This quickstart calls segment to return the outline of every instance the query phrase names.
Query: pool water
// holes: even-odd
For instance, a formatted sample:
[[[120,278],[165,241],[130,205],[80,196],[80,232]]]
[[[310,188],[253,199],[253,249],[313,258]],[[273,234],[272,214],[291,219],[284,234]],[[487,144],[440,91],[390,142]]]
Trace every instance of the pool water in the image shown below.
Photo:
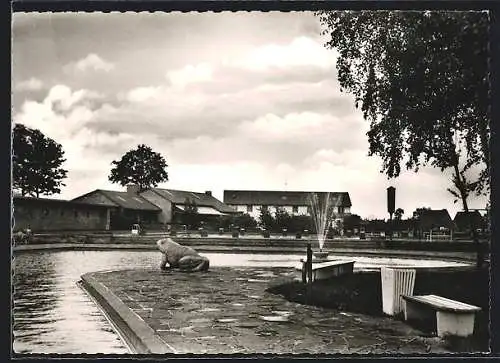
[[[13,283],[14,287],[13,327],[14,337],[13,348],[16,353],[97,353],[118,354],[129,353],[128,349],[116,333],[99,309],[84,291],[75,284],[83,273],[107,270],[159,267],[161,255],[155,251],[32,251],[16,254],[13,261],[14,269]],[[210,266],[275,267],[295,267],[303,255],[236,254],[202,253],[210,259]],[[362,257],[334,256],[339,260],[355,260],[354,270],[378,268],[384,266],[432,267],[462,266],[467,264],[441,261],[375,257]]]

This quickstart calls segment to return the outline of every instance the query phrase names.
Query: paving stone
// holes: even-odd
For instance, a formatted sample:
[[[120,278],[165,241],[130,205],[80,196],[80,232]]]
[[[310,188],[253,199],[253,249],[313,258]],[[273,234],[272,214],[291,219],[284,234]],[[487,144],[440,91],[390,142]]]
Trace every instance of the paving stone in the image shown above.
[[[174,271],[134,270],[95,273],[94,276],[140,315],[157,333],[162,339],[181,353],[193,353],[198,354],[265,353],[282,354],[355,353],[364,354],[382,352],[409,354],[425,353],[429,343],[436,352],[444,351],[440,341],[427,342],[417,331],[400,321],[384,317],[376,317],[354,313],[346,313],[320,307],[303,305],[285,300],[281,296],[269,293],[265,289],[288,272],[286,268],[257,269],[253,268],[211,268],[209,272],[188,274]],[[253,282],[265,278],[266,281]]]

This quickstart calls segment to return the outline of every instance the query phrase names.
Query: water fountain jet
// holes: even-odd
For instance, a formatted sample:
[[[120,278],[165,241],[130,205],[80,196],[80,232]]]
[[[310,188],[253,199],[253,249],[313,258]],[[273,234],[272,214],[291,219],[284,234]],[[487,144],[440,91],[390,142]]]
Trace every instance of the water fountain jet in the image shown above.
[[[311,215],[315,226],[319,247],[319,251],[314,251],[313,254],[314,258],[313,262],[323,262],[328,260],[328,252],[323,250],[324,245],[330,225],[331,221],[335,214],[334,204],[329,192],[322,193],[321,197],[316,193],[311,193],[309,203],[310,201]]]

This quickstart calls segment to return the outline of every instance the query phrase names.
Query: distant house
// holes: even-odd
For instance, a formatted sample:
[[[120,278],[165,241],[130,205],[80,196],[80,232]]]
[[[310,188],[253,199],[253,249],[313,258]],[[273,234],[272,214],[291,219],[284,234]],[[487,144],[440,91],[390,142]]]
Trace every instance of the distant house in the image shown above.
[[[138,194],[138,189],[134,186],[129,186],[126,192],[113,191],[107,190],[97,189],[88,193],[73,199],[73,201],[102,206],[112,207],[110,219],[111,229],[130,229],[132,224],[136,223],[140,223],[144,225],[150,225],[158,223],[158,216],[162,211],[160,207],[150,202]]]
[[[98,189],[72,200],[82,202],[115,207],[111,217],[111,229],[129,229],[132,224],[136,223],[140,223],[146,226],[157,226],[174,223],[179,223],[184,212],[186,202],[188,202],[196,204],[198,214],[208,218],[208,219],[237,213],[236,210],[226,205],[214,197],[210,191],[203,193],[157,188],[152,188],[142,191],[135,185],[129,185],[126,192],[111,191]]]
[[[163,224],[179,223],[182,215],[185,211],[186,206],[186,202],[193,203],[196,205],[198,214],[210,219],[216,217],[233,215],[238,213],[235,209],[225,204],[213,196],[210,190],[203,193],[159,188],[151,188],[140,193],[140,196],[162,209],[158,216],[158,221]]]
[[[312,195],[316,195],[320,199],[324,200],[328,196],[330,203],[335,209],[336,216],[342,216],[350,214],[351,202],[348,192],[317,192],[295,191],[270,191],[248,190],[224,190],[224,203],[234,208],[239,212],[247,213],[258,221],[261,208],[268,209],[273,215],[279,207],[293,215],[311,215],[310,205]]]
[[[483,230],[487,228],[487,224],[485,220],[477,210],[475,211],[469,211],[468,213],[464,211],[460,211],[455,215],[454,222],[456,226],[458,231],[463,232],[470,232],[471,230],[470,223],[472,222],[473,226],[477,229]]]
[[[366,220],[362,221],[361,225],[363,226],[366,233],[373,234],[378,234],[385,233],[388,229],[388,227],[386,221],[382,219],[374,219],[372,220]]]
[[[56,199],[13,196],[13,231],[30,229],[34,232],[39,231],[102,230],[106,230],[110,229],[110,214],[114,207],[107,205],[96,205],[74,201]]]
[[[422,237],[424,234],[432,232],[439,232],[437,231],[448,233],[455,230],[456,227],[447,210],[445,209],[437,210],[427,209],[421,208],[423,209],[417,209],[413,214],[413,218],[415,222],[415,235]]]

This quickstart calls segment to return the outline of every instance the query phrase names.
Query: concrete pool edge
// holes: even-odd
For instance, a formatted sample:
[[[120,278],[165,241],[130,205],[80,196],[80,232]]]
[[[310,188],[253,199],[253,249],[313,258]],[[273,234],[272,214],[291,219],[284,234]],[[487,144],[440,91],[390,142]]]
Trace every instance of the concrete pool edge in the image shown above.
[[[157,335],[153,329],[147,324],[136,314],[120,299],[104,285],[98,281],[93,277],[94,273],[87,273],[81,276],[81,287],[95,299],[101,309],[107,313],[108,317],[119,331],[121,336],[126,339],[126,344],[134,350],[138,354],[162,354],[175,353],[175,351]]]
[[[459,262],[474,262],[476,257],[475,253],[465,252],[456,252],[396,250],[353,249],[337,248],[329,250],[330,254],[335,255],[350,256],[354,257],[359,256],[373,256],[403,258],[422,258],[432,260],[445,260]],[[12,246],[12,252],[17,253],[37,251],[114,251],[118,250],[129,251],[157,251],[157,246],[149,244],[145,245],[141,244],[86,244],[64,243],[58,243],[54,244],[24,245]],[[288,254],[293,255],[305,253],[305,249],[299,248],[262,247],[216,246],[196,246],[196,250],[201,253],[207,253],[262,254]]]

